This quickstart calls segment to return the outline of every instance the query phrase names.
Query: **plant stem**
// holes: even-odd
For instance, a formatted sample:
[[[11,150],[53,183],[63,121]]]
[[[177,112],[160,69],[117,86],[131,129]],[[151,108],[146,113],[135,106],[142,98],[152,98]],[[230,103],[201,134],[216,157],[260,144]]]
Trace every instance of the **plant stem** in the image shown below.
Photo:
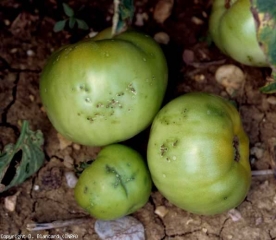
[[[252,171],[252,176],[262,176],[271,175],[275,175],[275,171],[271,169],[266,169],[268,170],[258,170]]]
[[[27,224],[27,230],[30,231],[35,231],[51,229],[64,227],[74,225],[79,225],[85,223],[92,220],[88,217],[83,217],[81,218],[72,219],[66,220],[60,220],[49,223],[35,223]]]

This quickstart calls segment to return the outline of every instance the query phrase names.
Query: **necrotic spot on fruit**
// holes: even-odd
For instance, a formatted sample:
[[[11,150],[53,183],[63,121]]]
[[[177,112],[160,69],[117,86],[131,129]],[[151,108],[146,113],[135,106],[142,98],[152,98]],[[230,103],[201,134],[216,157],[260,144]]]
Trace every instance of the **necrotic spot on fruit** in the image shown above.
[[[92,100],[88,97],[86,97],[85,100],[85,102],[90,103],[91,101]]]
[[[161,157],[162,155],[163,157],[165,153],[166,153],[168,149],[163,143],[160,148]]]
[[[186,108],[184,108],[181,113],[183,117],[183,118],[187,118],[188,109]]]
[[[95,120],[91,117],[87,117],[87,120],[91,123]]]
[[[118,96],[123,96],[124,94],[124,92],[121,92],[116,95]]]
[[[247,58],[249,62],[253,62],[253,60],[252,56],[247,56]]]
[[[173,147],[177,146],[178,142],[178,140],[175,140],[172,144]]]
[[[88,190],[88,187],[86,186],[85,185],[83,193],[86,194],[87,194]]]

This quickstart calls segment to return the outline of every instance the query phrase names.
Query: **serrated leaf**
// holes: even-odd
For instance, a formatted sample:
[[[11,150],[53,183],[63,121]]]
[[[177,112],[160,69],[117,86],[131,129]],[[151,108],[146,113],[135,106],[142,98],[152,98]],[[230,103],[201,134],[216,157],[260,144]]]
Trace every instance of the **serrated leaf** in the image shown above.
[[[97,220],[95,223],[95,231],[102,240],[145,240],[144,226],[136,219],[130,216],[126,216],[121,218],[109,221]]]
[[[21,132],[20,136],[15,144],[9,144],[5,146],[3,150],[0,154],[0,192],[6,191],[8,189],[14,186],[18,185],[22,183],[29,177],[35,173],[42,165],[44,161],[44,153],[42,149],[42,145],[44,144],[44,140],[42,132],[38,130],[34,132],[29,129],[29,125],[27,121],[24,121],[22,125]]]
[[[76,21],[77,20],[73,17],[69,19],[69,26],[72,30],[74,28]]]
[[[67,21],[68,20],[62,20],[57,22],[56,21],[56,25],[55,23],[53,30],[55,31],[53,32],[58,32],[63,30]]]
[[[112,27],[112,35],[116,35],[119,34],[127,29],[127,27],[131,24],[134,14],[134,4],[133,0],[114,0],[114,11]]]
[[[78,28],[84,30],[88,30],[89,28],[89,27],[86,22],[80,19],[76,19],[78,26]]]
[[[276,26],[276,9],[275,0],[265,0],[267,1],[259,0],[251,0],[251,10],[256,24],[257,38],[258,41],[262,50],[263,51],[272,70],[272,77],[276,82],[276,30],[275,32]],[[276,86],[275,82],[270,82],[260,89],[264,93],[272,93],[276,92]]]
[[[69,17],[73,17],[74,15],[74,11],[68,4],[64,3],[63,4],[64,13]]]

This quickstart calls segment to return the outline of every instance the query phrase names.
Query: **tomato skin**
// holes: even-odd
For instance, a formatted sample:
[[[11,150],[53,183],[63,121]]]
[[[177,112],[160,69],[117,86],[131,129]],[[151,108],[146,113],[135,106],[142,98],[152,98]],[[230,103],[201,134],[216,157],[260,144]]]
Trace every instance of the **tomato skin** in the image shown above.
[[[94,146],[102,146],[129,139],[149,126],[160,107],[166,90],[167,82],[167,67],[166,60],[160,47],[153,39],[146,35],[133,31],[126,32],[111,39],[108,30],[92,39],[82,41],[78,43],[64,47],[52,54],[41,74],[40,85],[40,95],[48,116],[56,130],[69,140],[85,145]]]
[[[97,219],[109,220],[114,219],[133,213],[146,204],[151,192],[152,183],[149,171],[144,161],[139,153],[129,147],[119,144],[114,144],[105,147],[101,150],[96,159],[91,165],[82,172],[74,190],[77,203],[89,213]]]
[[[160,192],[170,201],[177,206],[190,212],[206,215],[211,215],[221,213],[237,206],[243,201],[247,194],[250,187],[251,177],[251,172],[249,162],[249,141],[247,136],[243,129],[239,114],[233,105],[224,99],[217,96],[204,93],[189,93],[173,100],[163,107],[157,115],[153,122],[149,139],[147,156],[149,169],[154,183]],[[238,148],[232,146],[238,143]]]
[[[255,24],[253,16],[250,10],[250,0],[237,0],[231,1],[229,8],[226,7],[226,0],[214,0],[209,22],[209,30],[212,38],[218,48],[225,54],[229,56],[235,60],[241,63],[246,65],[260,67],[264,67],[268,66],[265,55],[262,51],[259,45],[257,40],[257,36]]]

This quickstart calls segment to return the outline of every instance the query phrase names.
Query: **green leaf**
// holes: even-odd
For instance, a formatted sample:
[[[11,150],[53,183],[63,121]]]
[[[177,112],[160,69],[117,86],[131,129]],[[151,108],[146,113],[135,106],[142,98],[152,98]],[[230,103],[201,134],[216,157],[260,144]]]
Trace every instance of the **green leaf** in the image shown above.
[[[134,5],[133,0],[114,0],[114,12],[112,28],[112,35],[116,35],[126,30],[131,23],[134,15]]]
[[[42,149],[42,145],[44,144],[44,140],[42,132],[38,129],[35,133],[29,129],[29,125],[27,121],[24,121],[22,125],[21,132],[20,136],[15,144],[9,144],[5,146],[3,150],[0,154],[0,192],[6,191],[8,189],[14,186],[18,185],[22,183],[29,177],[35,173],[42,165],[44,161],[44,153]]]
[[[58,32],[63,30],[67,21],[68,20],[62,20],[57,22],[56,21],[56,25],[55,23],[53,30],[55,31],[53,32]]]
[[[68,4],[64,3],[63,4],[64,13],[69,17],[73,17],[74,15],[74,11]]]
[[[259,12],[268,13],[275,18],[276,16],[275,0],[256,0],[255,2],[254,0],[254,4],[259,10]]]
[[[84,170],[91,165],[91,163],[95,160],[89,160],[86,162],[82,162],[77,165],[75,165],[75,173],[77,176],[78,178]]]
[[[276,9],[275,0],[251,0],[251,10],[256,24],[257,39],[262,50],[263,51],[272,70],[272,77],[274,81],[268,82],[265,86],[260,89],[263,93],[275,93],[276,91],[276,33]]]
[[[276,81],[274,81],[269,83],[268,83],[264,86],[260,88],[260,90],[262,93],[271,94],[276,92]]]
[[[73,17],[69,19],[69,26],[72,30],[74,28],[76,21],[77,20]]]
[[[89,28],[89,27],[86,22],[80,19],[76,19],[78,26],[79,29],[88,30]]]

